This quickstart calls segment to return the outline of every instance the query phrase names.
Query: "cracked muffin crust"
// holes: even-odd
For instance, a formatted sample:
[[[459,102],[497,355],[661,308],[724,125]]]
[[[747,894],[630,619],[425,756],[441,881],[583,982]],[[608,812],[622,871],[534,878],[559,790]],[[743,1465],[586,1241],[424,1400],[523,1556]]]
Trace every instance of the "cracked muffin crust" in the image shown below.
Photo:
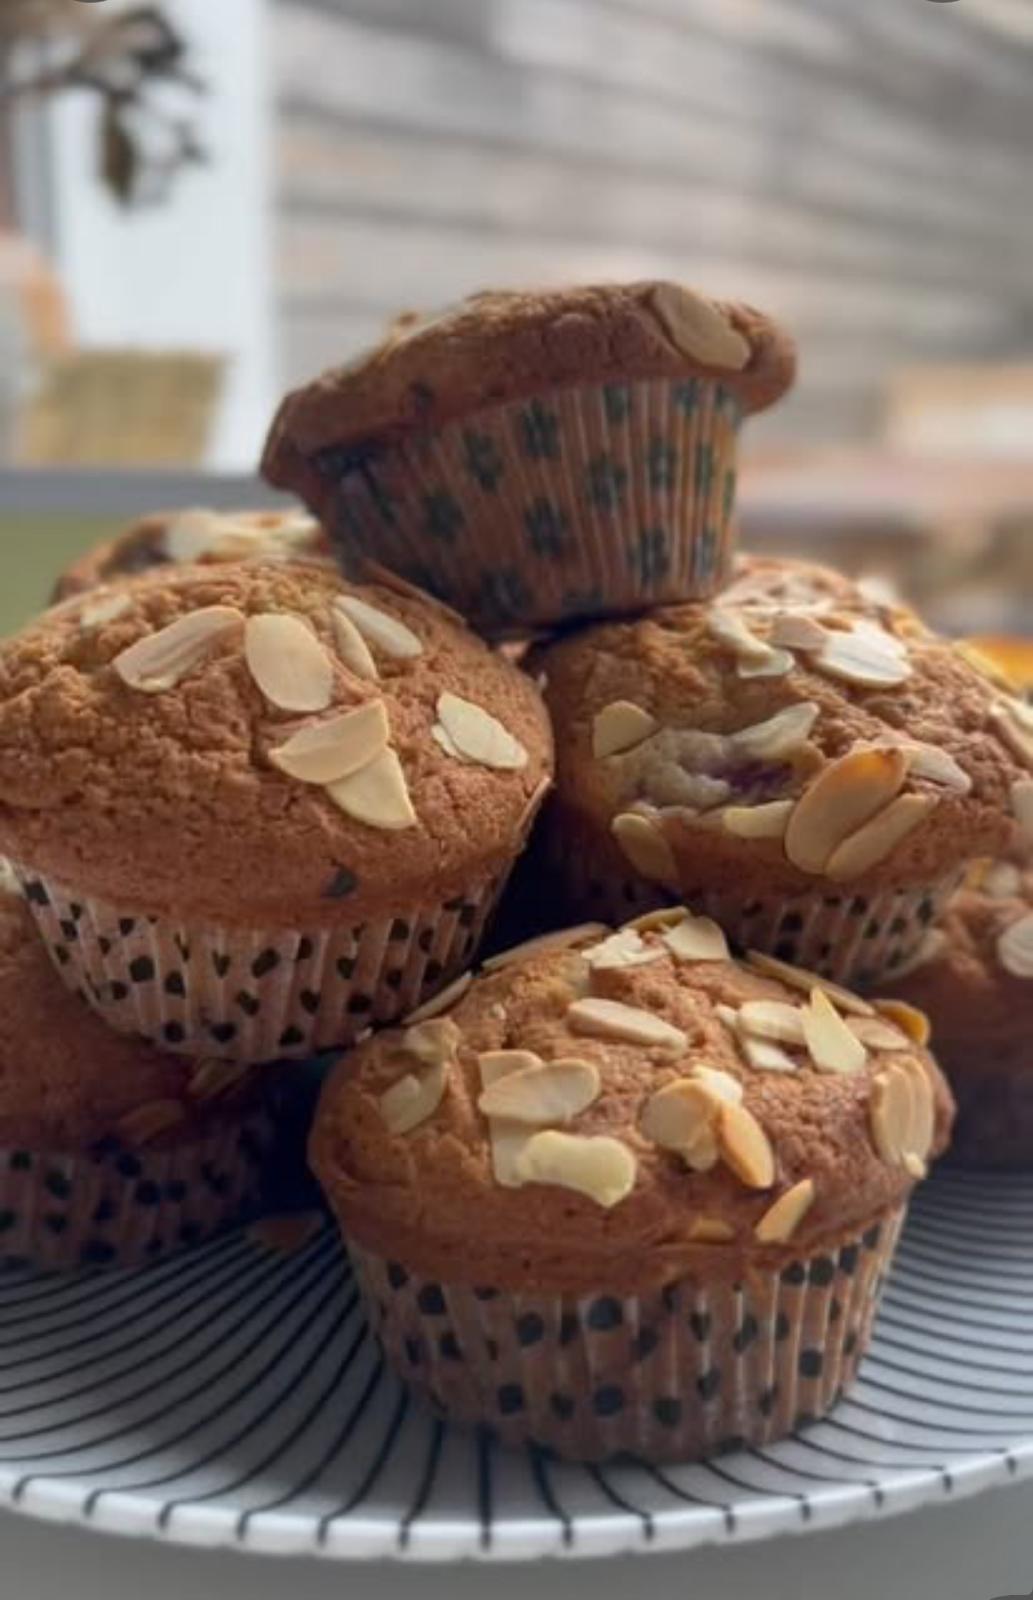
[[[871,982],[907,956],[935,912],[935,897],[968,860],[1004,849],[1014,829],[1016,798],[1033,770],[1033,714],[905,609],[875,603],[839,574],[800,563],[743,558],[734,583],[710,604],[664,608],[640,619],[586,629],[535,653],[558,738],[557,790],[549,821],[556,855],[572,863],[577,910],[599,915],[628,884],[656,900],[672,894],[713,912],[743,944],[760,942],[811,965],[836,960],[830,945],[850,944],[838,976]],[[807,919],[817,900],[857,906],[856,949],[849,928],[826,919],[812,929]],[[737,914],[753,905],[755,924]]]

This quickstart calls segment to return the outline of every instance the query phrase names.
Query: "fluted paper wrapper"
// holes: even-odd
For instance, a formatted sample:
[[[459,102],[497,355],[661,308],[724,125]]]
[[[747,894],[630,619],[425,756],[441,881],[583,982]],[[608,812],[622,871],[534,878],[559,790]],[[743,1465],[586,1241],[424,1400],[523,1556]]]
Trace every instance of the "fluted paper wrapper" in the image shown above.
[[[373,1024],[390,1022],[412,1010],[470,964],[505,878],[484,880],[444,904],[407,908],[360,924],[311,931],[199,928],[162,918],[130,916],[19,866],[15,868],[26,898],[60,974],[115,1030],[141,1035],[176,1053],[220,1057],[252,1063],[299,1058],[348,1044]]]
[[[819,880],[811,893],[763,899],[730,886],[726,890],[679,894],[642,878],[609,840],[597,845],[581,836],[573,840],[551,818],[546,825],[541,848],[549,873],[559,874],[564,888],[565,911],[569,920],[584,918],[620,924],[648,910],[683,901],[693,912],[710,916],[719,923],[732,943],[742,950],[755,949],[816,972],[847,987],[867,989],[904,971],[931,927],[940,920],[960,880],[957,870],[927,886],[867,891],[862,887]]]
[[[579,616],[604,616],[715,593],[727,577],[732,553],[737,438],[741,415],[735,394],[712,379],[659,380],[570,388],[488,408],[436,430],[414,435],[375,453],[330,449],[317,457],[317,468],[328,487],[322,515],[347,567],[359,556],[372,556],[456,607],[489,635],[551,625]]]
[[[263,1167],[274,1142],[274,1120],[267,1107],[254,1107],[191,1141],[155,1149],[114,1148],[66,1154],[19,1149],[0,1150],[0,1265],[31,1264],[50,1271],[84,1266],[132,1267],[207,1239],[225,1227],[255,1215],[261,1207],[264,1180]]]
[[[654,1462],[694,1460],[745,1444],[765,1445],[829,1411],[853,1380],[871,1334],[881,1288],[892,1259],[905,1213],[901,1209],[833,1249],[777,1271],[754,1271],[742,1286],[685,1279],[636,1297],[515,1294],[430,1282],[351,1243],[348,1247],[374,1329],[398,1373],[454,1422],[488,1426],[507,1444],[538,1443],[573,1461],[600,1461],[625,1452]]]

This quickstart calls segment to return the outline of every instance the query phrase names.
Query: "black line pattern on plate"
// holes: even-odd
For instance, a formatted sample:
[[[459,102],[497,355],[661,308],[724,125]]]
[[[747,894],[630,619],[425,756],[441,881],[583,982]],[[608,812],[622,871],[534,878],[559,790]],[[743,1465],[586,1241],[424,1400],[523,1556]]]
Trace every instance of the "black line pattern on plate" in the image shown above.
[[[79,1516],[89,1520],[110,1494],[135,1498],[154,1530],[190,1540],[195,1511],[219,1518],[227,1539],[270,1542],[274,1518],[292,1529],[293,1548],[338,1554],[363,1553],[417,1555],[445,1538],[449,1552],[520,1554],[521,1529],[533,1531],[539,1549],[648,1544],[662,1523],[666,1543],[743,1537],[762,1513],[765,1527],[820,1522],[825,1496],[855,1496],[858,1509],[886,1511],[901,1493],[944,1494],[1033,1472],[1033,1177],[997,1181],[948,1173],[919,1194],[886,1295],[875,1343],[852,1392],[826,1420],[799,1427],[781,1444],[737,1450],[705,1464],[658,1467],[627,1461],[579,1469],[535,1448],[505,1456],[487,1430],[456,1432],[408,1394],[385,1367],[362,1315],[357,1290],[337,1239],[325,1231],[289,1258],[261,1250],[240,1231],[131,1275],[88,1270],[66,1279],[14,1269],[0,1276],[0,1496],[14,1502],[79,1489]]]

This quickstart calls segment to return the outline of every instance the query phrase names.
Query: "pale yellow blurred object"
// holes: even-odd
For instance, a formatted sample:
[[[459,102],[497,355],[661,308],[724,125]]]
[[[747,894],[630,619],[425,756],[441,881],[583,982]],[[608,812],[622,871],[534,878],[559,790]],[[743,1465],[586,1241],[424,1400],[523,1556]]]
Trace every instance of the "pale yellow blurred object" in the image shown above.
[[[25,411],[16,458],[20,464],[82,466],[171,466],[200,464],[204,458],[222,371],[221,358],[202,353],[91,349],[64,354],[47,363],[39,390]]]

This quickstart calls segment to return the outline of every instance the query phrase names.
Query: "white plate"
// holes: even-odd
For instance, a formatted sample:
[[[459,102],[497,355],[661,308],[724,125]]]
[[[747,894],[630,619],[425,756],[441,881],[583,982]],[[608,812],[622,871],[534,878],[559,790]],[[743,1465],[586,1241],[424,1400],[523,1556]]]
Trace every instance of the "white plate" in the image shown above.
[[[703,1466],[652,1469],[632,1464],[586,1469],[561,1465],[539,1453],[502,1451],[487,1439],[449,1430],[407,1395],[383,1368],[334,1237],[325,1232],[294,1257],[275,1256],[239,1233],[139,1273],[46,1277],[18,1272],[0,1278],[0,1498],[26,1513],[186,1543],[354,1558],[530,1558],[548,1554],[598,1555],[764,1537],[896,1512],[1033,1473],[1033,1178],[954,1176],[935,1179],[917,1199],[871,1353],[854,1392],[831,1417],[773,1448],[741,1451]]]

